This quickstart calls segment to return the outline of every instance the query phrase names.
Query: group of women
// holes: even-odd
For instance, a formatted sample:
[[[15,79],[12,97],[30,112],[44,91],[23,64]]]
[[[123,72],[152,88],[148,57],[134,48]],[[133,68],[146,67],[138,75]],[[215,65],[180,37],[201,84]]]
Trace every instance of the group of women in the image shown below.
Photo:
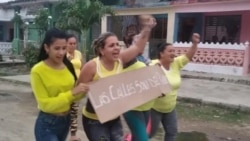
[[[176,57],[174,53],[173,45],[167,43],[163,43],[156,48],[158,52],[158,58],[148,63],[138,61],[137,57],[142,53],[151,33],[151,30],[155,27],[156,23],[155,19],[149,15],[139,16],[141,29],[139,34],[131,36],[124,41],[128,47],[121,51],[118,39],[115,34],[109,32],[101,34],[98,38],[93,41],[92,46],[97,56],[84,64],[83,58],[80,52],[76,50],[76,37],[68,34],[61,30],[53,28],[47,32],[43,41],[38,59],[38,63],[31,69],[31,85],[38,105],[39,113],[35,125],[35,135],[36,141],[65,141],[70,131],[70,141],[77,141],[81,140],[76,136],[77,127],[78,101],[87,96],[89,88],[87,83],[113,75],[128,71],[132,71],[150,65],[159,65],[163,70],[172,88],[171,92],[163,96],[146,103],[132,110],[123,114],[132,134],[124,139],[121,120],[121,116],[115,118],[105,123],[100,123],[89,98],[82,110],[82,122],[84,130],[89,141],[122,141],[126,140],[137,141],[148,141],[156,132],[161,121],[165,131],[165,141],[174,141],[177,131],[177,119],[175,110],[177,95],[177,91],[181,82],[180,71],[192,58],[196,52],[199,41],[199,34],[193,34],[192,39],[193,44],[186,54]]]

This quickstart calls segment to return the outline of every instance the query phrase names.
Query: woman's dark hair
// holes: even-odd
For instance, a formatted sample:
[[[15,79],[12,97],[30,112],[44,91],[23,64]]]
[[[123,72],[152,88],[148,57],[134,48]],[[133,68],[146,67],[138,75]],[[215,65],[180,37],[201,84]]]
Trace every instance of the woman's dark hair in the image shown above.
[[[104,48],[106,41],[107,38],[112,36],[116,36],[115,34],[110,32],[108,32],[100,34],[98,38],[93,41],[91,46],[94,50],[95,54],[101,57],[103,55],[100,53],[100,49],[103,48]]]
[[[66,40],[70,40],[68,39],[73,38],[77,39],[77,37],[73,34],[67,34]]]
[[[157,58],[160,59],[161,55],[160,57],[160,53],[164,52],[164,50],[168,47],[166,46],[173,45],[171,43],[167,43],[163,42],[165,43],[161,43],[157,46],[156,51],[157,49]]]
[[[124,44],[125,44],[127,48],[131,45],[132,45],[134,38],[136,35],[137,34],[131,34],[128,36],[123,38]]]
[[[51,46],[49,45],[53,44],[56,39],[63,39],[67,40],[67,35],[64,31],[54,28],[51,29],[46,32],[46,33],[43,41],[40,48],[40,52],[38,58],[38,62],[45,60],[49,57],[45,50],[44,45]],[[74,68],[70,61],[67,59],[66,54],[63,59],[63,62],[68,69],[72,74],[74,76],[75,82],[77,79]]]

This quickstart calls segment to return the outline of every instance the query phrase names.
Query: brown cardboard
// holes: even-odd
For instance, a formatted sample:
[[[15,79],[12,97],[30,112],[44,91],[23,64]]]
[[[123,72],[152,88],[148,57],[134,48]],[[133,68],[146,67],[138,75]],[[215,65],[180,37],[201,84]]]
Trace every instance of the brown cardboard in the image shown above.
[[[147,67],[115,75],[101,79],[91,84],[90,85],[90,90],[88,94],[90,100],[92,104],[101,123],[111,120],[132,109],[141,105],[162,95],[162,93],[166,93],[170,91],[170,87],[168,83],[167,79],[162,70],[159,66],[149,66]]]

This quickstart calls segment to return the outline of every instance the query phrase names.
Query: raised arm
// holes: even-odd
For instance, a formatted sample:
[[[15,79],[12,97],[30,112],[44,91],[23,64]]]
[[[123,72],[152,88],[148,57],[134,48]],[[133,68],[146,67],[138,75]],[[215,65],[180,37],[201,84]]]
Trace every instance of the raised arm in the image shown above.
[[[187,52],[186,55],[189,60],[193,60],[192,59],[195,54],[197,50],[198,43],[200,42],[200,35],[198,33],[194,33],[192,36],[192,45]]]
[[[128,48],[122,51],[120,55],[120,57],[122,61],[124,64],[130,61],[136,57],[143,51],[150,36],[151,31],[154,26],[155,28],[156,23],[155,19],[151,16],[147,16],[149,15],[145,16],[140,16],[141,26],[142,24],[142,29],[138,37],[137,41]]]

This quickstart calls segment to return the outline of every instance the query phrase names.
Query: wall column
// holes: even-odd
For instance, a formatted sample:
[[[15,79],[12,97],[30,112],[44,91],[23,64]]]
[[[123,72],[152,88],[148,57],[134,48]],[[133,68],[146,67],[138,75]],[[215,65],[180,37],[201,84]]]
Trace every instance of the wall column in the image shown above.
[[[20,54],[21,50],[20,49],[20,43],[19,45],[20,37],[20,26],[21,22],[20,24],[21,20],[20,11],[20,7],[16,7],[14,11],[14,22],[13,20],[14,24],[13,22],[14,28],[13,26],[14,30],[14,37],[12,43],[13,54]]]
[[[107,32],[107,16],[103,16],[105,17],[102,17],[101,26],[101,33]]]
[[[169,43],[173,43],[174,42],[174,38],[175,32],[174,34],[175,30],[175,18],[176,14],[174,12],[170,12],[169,14],[168,12],[168,16],[167,31],[167,42]]]

